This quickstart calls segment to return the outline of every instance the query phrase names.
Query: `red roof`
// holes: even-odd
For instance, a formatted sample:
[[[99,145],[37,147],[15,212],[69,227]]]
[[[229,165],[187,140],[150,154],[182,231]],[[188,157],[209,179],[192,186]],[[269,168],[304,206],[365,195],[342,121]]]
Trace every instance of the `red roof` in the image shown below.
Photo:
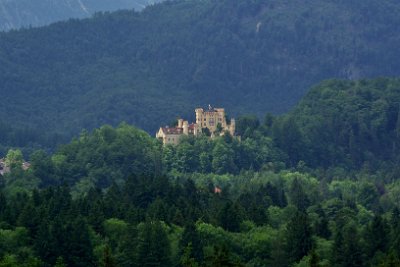
[[[167,127],[162,127],[162,131],[166,134],[181,134],[183,133],[183,129],[182,128],[174,127],[173,128]]]
[[[165,135],[166,134],[183,134],[183,128],[179,127],[170,127],[166,126],[161,128]],[[195,127],[195,123],[192,123],[188,125],[188,128],[189,132],[193,132]]]
[[[221,188],[217,187],[214,188],[214,193],[217,194],[223,193],[222,192]]]

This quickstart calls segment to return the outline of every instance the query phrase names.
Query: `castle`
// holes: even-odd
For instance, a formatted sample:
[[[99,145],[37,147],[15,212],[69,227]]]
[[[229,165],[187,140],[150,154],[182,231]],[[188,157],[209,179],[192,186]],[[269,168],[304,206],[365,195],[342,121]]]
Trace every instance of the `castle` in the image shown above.
[[[235,134],[235,120],[232,118],[229,125],[227,122],[225,116],[225,112],[224,108],[213,108],[209,105],[208,109],[198,108],[195,109],[196,117],[196,123],[189,124],[187,120],[179,119],[176,127],[167,127],[169,126],[161,127],[156,134],[156,138],[162,141],[164,145],[171,144],[175,145],[179,143],[180,138],[185,135],[190,135],[197,136],[203,133],[209,132],[212,138],[218,135],[223,135],[228,131],[233,137]]]

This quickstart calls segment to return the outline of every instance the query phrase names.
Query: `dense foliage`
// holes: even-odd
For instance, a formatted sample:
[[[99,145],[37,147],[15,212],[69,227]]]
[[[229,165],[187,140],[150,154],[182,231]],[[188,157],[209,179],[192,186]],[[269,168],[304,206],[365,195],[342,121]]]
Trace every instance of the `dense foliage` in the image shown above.
[[[376,266],[396,266],[399,261],[398,241],[399,231],[398,193],[400,189],[398,182],[378,186],[376,176],[362,175],[355,181],[341,177],[331,181],[319,180],[309,174],[291,171],[272,172],[266,171],[255,172],[249,171],[236,175],[219,175],[189,174],[174,176],[169,179],[163,176],[129,176],[123,185],[113,184],[106,192],[93,188],[85,194],[71,198],[70,190],[65,186],[33,191],[29,194],[21,193],[6,197],[1,195],[1,263],[5,266],[56,266],[57,262],[63,262],[67,266],[292,266]],[[214,193],[215,185],[222,189],[221,193]]]
[[[101,266],[105,267],[144,266],[252,266],[297,267],[400,266],[400,183],[396,175],[400,83],[397,79],[378,79],[369,81],[327,81],[315,87],[292,112],[280,117],[266,115],[262,122],[252,115],[238,117],[237,124],[241,140],[228,134],[211,140],[207,137],[184,138],[178,146],[165,146],[144,132],[124,123],[116,128],[104,126],[89,133],[85,131],[70,143],[62,146],[51,156],[40,149],[31,155],[31,167],[24,172],[21,167],[22,155],[18,150],[10,150],[5,158],[12,171],[1,178],[0,201],[0,266]]]
[[[0,112],[5,123],[24,127],[37,128],[50,134],[55,131],[75,135],[83,128],[92,129],[104,124],[117,125],[123,120],[153,133],[159,125],[181,116],[192,119],[194,106],[210,104],[224,107],[233,115],[252,113],[260,116],[267,112],[277,113],[286,111],[295,104],[310,86],[324,79],[335,77],[351,78],[399,75],[399,15],[400,3],[396,0],[335,1],[331,0],[304,1],[216,0],[188,1],[180,0],[167,2],[147,8],[142,12],[124,11],[108,14],[97,14],[93,18],[59,23],[47,27],[10,32],[0,34],[0,89],[2,102]]]
[[[304,160],[314,166],[351,166],[355,168],[363,167],[374,170],[393,168],[393,172],[398,170],[395,166],[399,164],[400,144],[400,80],[380,78],[373,80],[349,81],[326,81],[312,89],[294,110],[289,114],[285,120],[294,122],[298,128],[301,136],[300,144],[304,144],[308,149],[302,148],[300,154],[308,156]]]

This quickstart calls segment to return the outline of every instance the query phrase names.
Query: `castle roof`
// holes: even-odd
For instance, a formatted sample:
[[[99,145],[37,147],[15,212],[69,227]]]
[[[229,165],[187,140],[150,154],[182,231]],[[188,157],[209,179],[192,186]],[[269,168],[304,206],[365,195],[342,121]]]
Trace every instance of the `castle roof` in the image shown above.
[[[175,127],[168,127],[166,126],[161,128],[164,134],[182,134],[183,132],[183,128]]]
[[[161,131],[162,130],[164,134],[172,134],[176,135],[183,134],[183,127],[172,127],[164,126],[166,127],[161,127]],[[191,132],[195,129],[196,124],[194,123],[192,123],[188,125],[188,129],[190,133]]]

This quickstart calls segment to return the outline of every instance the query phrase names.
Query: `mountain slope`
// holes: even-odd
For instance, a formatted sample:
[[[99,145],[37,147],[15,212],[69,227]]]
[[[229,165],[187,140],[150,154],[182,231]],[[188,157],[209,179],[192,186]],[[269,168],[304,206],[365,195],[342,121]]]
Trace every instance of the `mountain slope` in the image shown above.
[[[153,132],[159,124],[168,122],[180,115],[191,118],[195,106],[209,104],[223,106],[233,115],[248,113],[263,114],[267,112],[281,113],[288,110],[302,97],[310,86],[322,80],[333,77],[351,79],[380,76],[400,76],[400,34],[398,30],[400,3],[392,0],[378,1],[302,1],[302,3],[290,1],[208,1],[170,1],[147,8],[142,12],[122,11],[110,14],[99,14],[91,19],[69,21],[42,28],[0,34],[0,89],[2,96],[1,114],[6,122],[76,134],[82,127],[91,128],[107,123],[115,125],[123,120]]]
[[[12,29],[17,29],[23,27],[36,26],[40,26],[52,23],[57,21],[66,20],[72,18],[81,18],[88,17],[99,11],[114,11],[120,9],[130,9],[141,10],[147,5],[160,1],[154,0],[78,0],[0,0],[0,31],[4,31]]]

